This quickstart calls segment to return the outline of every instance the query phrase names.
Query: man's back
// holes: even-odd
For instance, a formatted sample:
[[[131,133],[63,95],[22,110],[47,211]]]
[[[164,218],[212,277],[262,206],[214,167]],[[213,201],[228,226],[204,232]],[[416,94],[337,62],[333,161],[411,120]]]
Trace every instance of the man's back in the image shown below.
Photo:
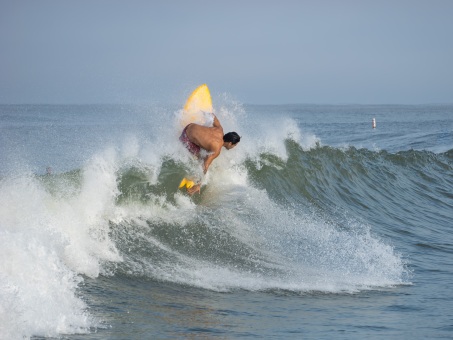
[[[223,129],[220,124],[215,124],[219,121],[215,122],[213,127],[207,127],[195,124],[190,124],[187,128],[187,135],[191,141],[199,146],[209,152],[219,152],[223,144],[223,135],[224,137]]]

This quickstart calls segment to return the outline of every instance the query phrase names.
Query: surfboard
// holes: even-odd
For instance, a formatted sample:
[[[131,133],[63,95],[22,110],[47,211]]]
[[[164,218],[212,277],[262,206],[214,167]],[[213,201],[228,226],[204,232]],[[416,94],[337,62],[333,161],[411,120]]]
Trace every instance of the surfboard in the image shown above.
[[[206,126],[213,126],[213,117],[212,113],[213,111],[212,100],[208,86],[206,84],[202,84],[195,89],[188,98],[184,106],[183,112],[180,120],[182,129],[188,125],[188,124],[193,123]],[[194,181],[184,177],[180,183],[178,188],[185,188],[190,189],[195,185]]]
[[[207,85],[203,84],[196,88],[188,98],[185,104],[180,122],[182,127],[183,128],[191,123],[195,123],[201,125],[208,126],[212,126],[213,122],[212,114],[213,110],[212,101],[209,89]]]

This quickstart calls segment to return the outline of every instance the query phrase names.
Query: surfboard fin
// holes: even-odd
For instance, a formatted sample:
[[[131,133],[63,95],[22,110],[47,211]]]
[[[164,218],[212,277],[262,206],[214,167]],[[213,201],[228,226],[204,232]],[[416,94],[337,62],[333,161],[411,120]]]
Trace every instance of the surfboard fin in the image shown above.
[[[189,189],[193,187],[195,183],[192,181],[185,178],[184,177],[182,181],[181,181],[179,185],[179,189],[184,188],[182,187],[187,187],[185,188]]]

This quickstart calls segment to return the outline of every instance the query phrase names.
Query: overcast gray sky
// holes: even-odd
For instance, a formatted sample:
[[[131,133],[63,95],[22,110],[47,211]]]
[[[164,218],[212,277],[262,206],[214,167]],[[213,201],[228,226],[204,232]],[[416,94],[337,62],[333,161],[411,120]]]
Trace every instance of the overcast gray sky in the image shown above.
[[[270,104],[295,103],[340,103],[389,104],[453,103],[453,0],[369,1],[253,1],[249,0],[201,1],[162,1],[68,0],[46,1],[0,0],[0,103],[125,103],[178,102],[198,84],[207,83],[213,93],[228,93],[241,103]]]

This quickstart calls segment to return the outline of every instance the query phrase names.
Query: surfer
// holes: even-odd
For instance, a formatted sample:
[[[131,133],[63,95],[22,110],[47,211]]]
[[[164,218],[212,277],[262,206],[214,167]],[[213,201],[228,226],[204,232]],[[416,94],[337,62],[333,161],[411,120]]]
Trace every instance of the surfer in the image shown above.
[[[206,173],[213,160],[218,157],[221,151],[222,147],[224,147],[229,150],[235,147],[240,140],[240,136],[235,132],[230,132],[224,135],[222,126],[216,116],[213,113],[214,119],[213,127],[208,127],[192,123],[187,125],[184,129],[179,139],[191,153],[200,158],[200,153],[201,149],[206,150],[208,154],[203,160],[203,172]],[[201,182],[187,189],[187,191],[191,196],[198,191],[200,194]]]

